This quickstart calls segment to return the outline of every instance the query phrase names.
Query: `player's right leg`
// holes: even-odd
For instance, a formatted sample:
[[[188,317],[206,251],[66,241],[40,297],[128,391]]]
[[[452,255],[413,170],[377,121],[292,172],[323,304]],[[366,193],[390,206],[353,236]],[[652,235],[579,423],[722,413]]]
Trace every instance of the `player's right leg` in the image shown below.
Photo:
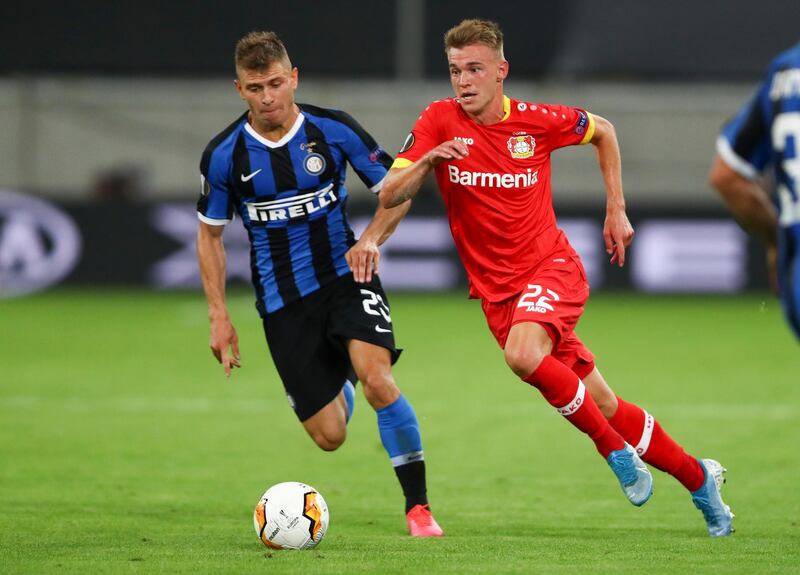
[[[330,451],[337,449],[346,439],[346,424],[352,411],[354,394],[351,381],[355,380],[346,352],[335,345],[327,332],[329,305],[336,293],[335,286],[327,286],[299,300],[292,302],[263,318],[264,330],[273,360],[282,382],[290,405],[313,441],[323,450]]]
[[[670,437],[655,418],[643,409],[616,396],[596,367],[583,380],[589,393],[595,400],[612,427],[617,431],[645,462],[673,476],[691,493],[694,505],[702,510],[710,536],[728,535],[733,532],[732,524],[733,514],[721,498],[720,491],[723,481],[722,475],[724,468],[714,460],[699,460],[685,452],[683,447]]]
[[[514,324],[509,331],[504,350],[507,364],[522,380],[537,388],[547,401],[574,426],[585,433],[593,440],[598,451],[606,460],[619,481],[627,498],[636,506],[643,505],[652,495],[652,476],[633,450],[609,424],[581,381],[570,368],[550,354],[552,347],[551,335],[543,325],[529,321]]]
[[[301,423],[309,435],[320,448],[326,451],[334,451],[343,444],[346,438],[346,425],[348,418],[348,405],[344,389],[337,396],[313,415]],[[347,381],[345,385],[349,384],[352,388],[352,384]]]

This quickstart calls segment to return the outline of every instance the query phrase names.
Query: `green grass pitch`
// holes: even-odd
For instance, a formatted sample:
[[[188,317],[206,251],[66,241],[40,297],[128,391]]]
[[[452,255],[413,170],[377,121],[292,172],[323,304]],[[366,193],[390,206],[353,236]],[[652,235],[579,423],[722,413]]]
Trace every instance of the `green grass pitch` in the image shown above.
[[[378,438],[375,417],[360,392],[346,445],[333,454],[319,451],[296,422],[273,370],[249,292],[232,292],[229,303],[240,338],[244,367],[227,380],[209,352],[205,306],[201,294],[60,291],[0,303],[0,572],[7,573],[547,573],[581,574],[796,573],[800,570],[800,351],[783,322],[777,302],[765,295],[730,298],[657,298],[622,294],[594,295],[578,328],[616,392],[646,408],[693,454],[719,459],[729,470],[724,495],[737,515],[735,536],[719,540],[708,539],[702,517],[678,482],[655,470],[655,497],[641,510],[628,504],[610,471],[590,444],[505,367],[501,353],[486,328],[478,305],[459,294],[391,297],[397,337],[405,351],[394,375],[413,404],[421,421],[432,506],[448,536],[435,540],[413,540],[406,535],[399,487]],[[289,479],[316,485],[330,505],[331,527],[319,548],[305,552],[272,552],[261,545],[252,527],[253,505],[268,486]]]

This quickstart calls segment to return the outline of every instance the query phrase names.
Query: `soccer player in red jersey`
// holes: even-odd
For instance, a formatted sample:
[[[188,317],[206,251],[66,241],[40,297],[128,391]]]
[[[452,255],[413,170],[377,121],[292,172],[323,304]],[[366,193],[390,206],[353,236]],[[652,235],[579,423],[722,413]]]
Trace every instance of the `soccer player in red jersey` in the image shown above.
[[[579,144],[594,145],[608,198],[603,237],[611,262],[623,266],[634,232],[625,212],[619,148],[614,128],[608,120],[578,108],[514,100],[504,95],[503,84],[510,66],[503,56],[502,33],[493,21],[465,20],[445,34],[445,48],[455,97],[432,102],[419,117],[386,179],[379,199],[386,208],[399,205],[417,194],[426,176],[433,170],[445,203],[452,234],[469,278],[470,297],[480,298],[490,329],[505,352],[506,363],[521,379],[534,387],[572,424],[590,437],[619,480],[628,499],[637,506],[646,503],[652,492],[652,477],[641,459],[677,478],[691,493],[695,504],[703,513],[711,537],[731,534],[733,514],[720,497],[724,469],[717,461],[690,457],[645,410],[616,396],[595,366],[594,357],[574,332],[590,292],[581,260],[557,225],[552,203],[550,180],[550,153],[559,148]],[[355,271],[357,281],[368,281],[371,272],[367,265]]]

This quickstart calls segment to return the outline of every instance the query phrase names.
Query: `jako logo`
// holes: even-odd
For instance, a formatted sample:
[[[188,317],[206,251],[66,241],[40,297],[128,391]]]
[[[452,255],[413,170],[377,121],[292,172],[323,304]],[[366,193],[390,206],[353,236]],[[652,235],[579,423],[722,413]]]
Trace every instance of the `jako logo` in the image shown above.
[[[530,187],[538,182],[538,171],[533,171],[529,168],[526,172],[513,174],[509,173],[499,174],[501,173],[479,172],[463,171],[459,170],[457,166],[452,165],[448,166],[449,180],[454,183],[471,186],[513,188],[519,188]]]
[[[0,298],[17,296],[41,290],[60,281],[73,270],[79,258],[81,249],[81,238],[77,227],[69,216],[47,201],[7,191],[0,190]]]
[[[473,145],[474,143],[474,139],[469,137],[460,137],[456,136],[455,138],[454,136],[454,140],[459,141],[465,144],[466,145]]]

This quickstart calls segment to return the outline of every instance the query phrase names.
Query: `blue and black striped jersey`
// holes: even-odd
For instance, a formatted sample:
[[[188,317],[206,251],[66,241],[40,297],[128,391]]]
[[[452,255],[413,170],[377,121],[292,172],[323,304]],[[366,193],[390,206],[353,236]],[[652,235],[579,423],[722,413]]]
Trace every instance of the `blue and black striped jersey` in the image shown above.
[[[767,75],[747,104],[725,125],[717,142],[717,151],[727,165],[744,177],[754,179],[770,166],[772,170],[780,223],[784,228],[800,226],[800,43],[792,48],[782,53],[771,63]]]
[[[356,242],[346,214],[347,191],[345,185],[346,165],[348,161],[364,184],[374,192],[379,191],[392,159],[354,119],[346,113],[299,103],[300,113],[291,130],[278,142],[269,141],[258,134],[248,123],[246,113],[213,139],[204,151],[201,162],[202,190],[197,206],[199,220],[212,225],[225,225],[238,213],[248,233],[251,244],[252,281],[257,294],[257,308],[262,316],[276,311],[289,303],[305,296],[349,272],[344,253]]]

